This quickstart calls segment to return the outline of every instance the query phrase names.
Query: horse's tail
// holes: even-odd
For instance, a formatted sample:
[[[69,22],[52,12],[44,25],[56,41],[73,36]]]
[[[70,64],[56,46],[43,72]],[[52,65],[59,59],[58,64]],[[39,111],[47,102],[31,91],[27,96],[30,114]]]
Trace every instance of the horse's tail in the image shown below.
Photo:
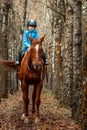
[[[0,65],[1,65],[8,68],[15,69],[17,68],[17,64],[16,66],[15,61],[7,60],[0,60]]]

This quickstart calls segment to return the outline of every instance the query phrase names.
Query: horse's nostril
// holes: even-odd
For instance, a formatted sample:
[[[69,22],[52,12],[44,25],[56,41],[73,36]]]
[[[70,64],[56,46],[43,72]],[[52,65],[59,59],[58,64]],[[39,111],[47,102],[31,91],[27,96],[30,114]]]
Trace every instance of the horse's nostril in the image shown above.
[[[38,67],[38,70],[40,70],[40,64]]]
[[[36,66],[35,65],[33,66],[36,71]]]

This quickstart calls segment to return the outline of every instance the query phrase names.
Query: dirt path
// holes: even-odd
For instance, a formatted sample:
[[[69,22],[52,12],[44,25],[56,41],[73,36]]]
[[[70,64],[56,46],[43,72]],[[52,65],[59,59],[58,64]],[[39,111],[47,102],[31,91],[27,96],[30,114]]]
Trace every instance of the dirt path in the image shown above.
[[[0,130],[81,130],[79,126],[75,124],[75,122],[70,118],[71,116],[70,111],[61,107],[60,106],[58,102],[54,97],[50,91],[46,90],[45,89],[42,93],[41,102],[42,102],[41,104],[40,111],[41,115],[41,119],[40,123],[36,125],[34,122],[34,120],[31,113],[30,114],[30,121],[27,125],[22,122],[20,118],[21,116],[23,103],[22,102],[22,95],[21,91],[17,92],[15,95],[11,95],[10,94],[9,99],[3,100],[1,104],[0,105]],[[31,110],[31,108],[29,108],[30,112]],[[31,103],[31,98],[30,101]],[[29,106],[31,107],[31,105]]]

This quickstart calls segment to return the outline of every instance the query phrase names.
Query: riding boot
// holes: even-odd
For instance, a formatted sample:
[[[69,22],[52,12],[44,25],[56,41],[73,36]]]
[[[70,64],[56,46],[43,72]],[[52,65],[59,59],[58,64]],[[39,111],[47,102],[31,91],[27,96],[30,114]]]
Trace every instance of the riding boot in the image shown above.
[[[19,55],[16,60],[16,65],[20,65],[22,59],[25,53],[26,52],[22,51],[19,53]]]
[[[48,60],[45,52],[43,50],[42,53],[42,57],[46,65],[48,65]]]
[[[21,51],[16,59],[15,65],[16,63],[16,65],[20,65],[21,57]]]

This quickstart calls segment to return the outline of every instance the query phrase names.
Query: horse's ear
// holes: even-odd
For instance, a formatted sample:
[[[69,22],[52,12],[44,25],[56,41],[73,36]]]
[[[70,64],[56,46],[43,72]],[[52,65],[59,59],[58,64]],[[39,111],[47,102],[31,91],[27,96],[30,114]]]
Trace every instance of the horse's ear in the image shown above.
[[[43,35],[40,39],[42,43],[43,42],[46,35],[47,34]]]
[[[28,37],[32,44],[33,38],[29,36],[28,36]]]

